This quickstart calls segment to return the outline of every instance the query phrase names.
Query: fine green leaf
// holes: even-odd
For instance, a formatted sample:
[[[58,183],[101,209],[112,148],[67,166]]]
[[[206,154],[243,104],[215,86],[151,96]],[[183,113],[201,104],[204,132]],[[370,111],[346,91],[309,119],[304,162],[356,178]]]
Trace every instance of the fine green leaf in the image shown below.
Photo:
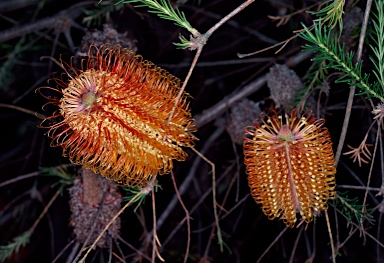
[[[362,219],[366,219],[371,222],[374,222],[375,220],[371,214],[369,212],[373,209],[368,209],[368,211],[367,211],[363,209],[363,205],[359,204],[358,201],[359,201],[357,197],[353,198],[349,198],[347,194],[348,193],[338,193],[335,202],[335,206],[341,206],[343,214],[347,215],[348,221],[349,223],[354,222],[361,226],[362,220]]]
[[[178,43],[174,42],[173,44],[177,46],[178,48],[183,49],[187,48],[191,46],[191,42],[184,37],[184,36],[180,34],[179,37],[179,39],[181,43]]]
[[[331,28],[334,28],[338,23],[340,27],[340,33],[343,26],[342,25],[342,20],[343,10],[345,2],[345,0],[327,0],[329,1],[325,1],[322,5],[326,5],[325,7],[320,10],[316,12],[310,12],[308,13],[314,14],[318,17],[320,18],[314,21],[318,22],[321,21],[326,24]]]
[[[327,27],[322,27],[321,21],[314,23],[313,32],[303,24],[304,30],[299,36],[312,44],[312,45],[307,44],[303,48],[306,50],[316,51],[316,54],[313,60],[328,60],[327,67],[345,73],[335,82],[344,82],[351,86],[356,86],[360,89],[360,93],[356,95],[365,95],[368,99],[373,97],[378,99],[382,102],[384,102],[384,91],[377,82],[373,84],[369,84],[369,74],[362,74],[362,66],[361,62],[354,64],[353,62],[354,52],[345,53],[345,45],[340,45],[337,38],[331,34],[331,30],[328,30]]]
[[[82,21],[88,27],[97,25],[97,26],[101,25],[103,19],[110,16],[111,13],[119,10],[123,7],[122,6],[118,6],[111,3],[107,2],[102,3],[102,1],[100,1],[97,6],[96,6],[91,9],[86,9],[84,10],[85,16]]]
[[[58,184],[60,184],[62,186],[68,186],[73,184],[73,177],[67,170],[66,166],[61,166],[63,167],[45,167],[41,168],[41,174],[44,176],[50,176],[57,177],[59,178],[58,182],[52,185],[52,187],[54,187]]]
[[[306,84],[296,92],[294,98],[292,99],[292,103],[293,107],[298,108],[302,106],[301,104],[308,99],[309,96],[318,89],[321,89],[325,84],[328,72],[327,73],[326,60],[315,60],[310,67],[305,75],[303,79]]]
[[[123,201],[128,201],[126,202],[132,201],[132,203],[136,203],[136,206],[134,210],[136,213],[136,211],[141,204],[144,203],[145,200],[147,196],[152,190],[153,186],[154,187],[156,192],[159,187],[160,187],[157,182],[151,183],[150,184],[142,188],[128,187],[122,188],[129,194],[125,197],[123,197]]]
[[[0,246],[0,262],[4,262],[7,258],[11,257],[13,253],[17,253],[19,251],[20,247],[24,247],[29,242],[32,232],[28,230],[28,231],[25,232],[14,238],[10,243],[6,245]]]
[[[123,3],[127,3],[132,4],[139,3],[134,7],[145,7],[149,8],[149,12],[157,14],[161,18],[175,22],[175,24],[186,29],[194,35],[197,33],[197,30],[192,27],[186,18],[184,13],[176,8],[174,9],[169,1],[170,0],[120,0],[117,4]]]
[[[372,18],[373,30],[370,37],[375,45],[370,45],[373,52],[374,56],[369,56],[375,68],[373,72],[381,86],[381,90],[384,90],[384,0],[376,0],[375,3],[375,10],[372,14]]]

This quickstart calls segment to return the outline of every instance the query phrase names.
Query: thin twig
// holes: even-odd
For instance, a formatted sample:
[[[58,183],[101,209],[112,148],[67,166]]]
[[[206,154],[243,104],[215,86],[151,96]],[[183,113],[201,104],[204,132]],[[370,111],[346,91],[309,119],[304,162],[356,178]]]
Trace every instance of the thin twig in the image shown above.
[[[268,252],[274,244],[278,241],[288,228],[289,227],[285,227],[274,240],[263,253],[259,258],[258,257],[257,263],[259,263],[261,260]]]
[[[355,94],[356,86],[352,86],[350,89],[345,116],[338,144],[337,149],[335,156],[335,166],[337,167],[341,154],[346,136],[347,131],[351,113],[353,103],[353,99]],[[361,29],[360,34],[356,60],[357,62],[361,61],[361,59],[363,47],[369,16],[370,10],[371,10],[372,0],[368,0],[366,6],[365,12],[364,14],[364,18]]]
[[[223,216],[219,217],[219,220],[223,220],[224,219],[228,216],[231,215],[232,212],[236,210],[236,208],[245,202],[251,195],[252,194],[248,193],[241,199],[237,202],[235,206],[234,206],[230,209],[226,211],[226,212]],[[215,223],[213,223],[203,228],[193,231],[193,233],[197,233],[202,232],[209,228],[214,226]],[[193,207],[196,209],[197,207],[198,206]],[[192,213],[192,208],[191,210],[191,215]],[[223,178],[222,176],[221,178]],[[221,209],[220,211],[222,211]],[[218,181],[219,183],[219,180]]]
[[[22,107],[17,106],[9,104],[0,103],[0,107],[12,109],[25,113],[36,116],[40,118],[45,118],[47,117],[43,114],[37,113],[34,111],[29,110]]]
[[[382,182],[379,194],[384,195],[384,156],[383,143],[382,136],[379,136],[379,140],[380,158],[380,169],[382,177]],[[378,130],[378,134],[380,132],[381,134],[381,130]]]
[[[379,138],[381,135],[381,123],[379,120],[378,125],[378,130],[376,136],[375,144],[373,154],[373,156],[376,156],[376,154]],[[371,165],[370,163],[370,168],[367,183],[367,187],[369,187],[371,179],[373,168],[375,158],[372,158]],[[362,212],[367,211],[366,207],[366,203],[368,194],[368,190],[366,190],[365,193],[364,198]]]
[[[188,210],[182,200],[178,190],[177,187],[176,181],[172,170],[171,172],[171,176],[172,180],[175,190],[176,194],[183,209],[185,211],[187,224],[187,246],[183,262],[186,263],[188,258],[190,245],[190,237],[191,233],[190,220],[190,216]]]
[[[340,237],[339,226],[339,222],[337,214],[337,211],[334,209],[333,208],[335,219],[335,225],[336,231],[335,229],[336,235],[335,233],[336,237],[336,246],[339,246],[340,242]]]
[[[332,232],[330,224],[330,222],[327,210],[325,210],[325,214],[326,218],[327,226],[330,239],[332,254],[332,262],[335,263],[336,263],[336,258],[335,247],[333,239]]]
[[[364,190],[366,189],[366,185],[365,184],[355,172],[348,166],[342,161],[340,161],[340,163],[353,177],[360,185],[364,187],[363,191]],[[372,199],[375,204],[377,205],[379,203],[377,199],[376,197],[375,199],[375,195],[372,194],[370,190],[368,193]]]
[[[196,171],[201,161],[201,158],[197,157],[196,157],[191,167],[192,167],[185,179],[183,181],[179,188],[179,193],[181,197],[187,190],[192,180],[195,176]],[[157,228],[160,229],[168,217],[170,216],[178,201],[178,199],[176,195],[174,195],[170,202],[169,201],[168,205],[157,221]],[[209,148],[212,144],[224,131],[224,129],[220,128],[219,128],[206,140],[203,147],[200,151],[201,154],[204,154]]]
[[[266,84],[267,80],[266,74],[248,84],[241,89],[233,92],[224,98],[219,102],[211,107],[205,110],[201,113],[195,116],[196,122],[196,127],[199,128],[206,124],[215,119],[222,114],[229,108],[237,102],[246,97],[252,94],[262,88]],[[289,58],[285,63],[288,67],[292,67],[307,59],[311,57],[313,53],[306,51],[304,52],[300,52]]]
[[[13,178],[4,182],[0,184],[0,188],[9,184],[15,183],[15,182],[26,179],[37,176],[41,173],[39,172],[33,172],[31,173],[19,176],[15,178]]]
[[[155,190],[156,189],[152,188],[152,208],[153,222],[153,226],[152,245],[152,257],[151,262],[154,263],[155,263],[155,257],[157,256],[160,260],[164,262],[165,261],[161,256],[158,250],[158,243],[160,246],[160,243],[157,235],[156,218],[156,214],[155,195]]]
[[[74,242],[74,240],[71,240],[57,255],[53,260],[51,263],[55,263],[64,253]]]
[[[377,231],[377,239],[379,240],[381,236],[381,226],[383,213],[381,212],[379,216]],[[376,251],[377,257],[377,262],[380,262],[380,259],[382,259],[380,253],[381,255],[381,251],[379,246],[377,243],[376,249],[377,253]]]
[[[194,67],[195,67],[199,57],[200,57],[203,47],[204,46],[200,46],[197,50],[197,51],[192,62],[186,77],[180,90],[176,98],[175,99],[175,104],[168,118],[168,123],[170,123],[172,119],[176,108],[184,91],[187,84],[192,74]]]
[[[313,248],[312,252],[309,256],[309,258],[305,262],[312,263],[316,255],[316,219],[313,224],[312,231],[313,232],[312,239],[312,244]],[[310,251],[310,247],[309,242],[306,242],[307,251]],[[305,233],[306,235],[306,232]]]
[[[30,229],[28,230],[32,233],[33,232],[40,221],[47,212],[50,207],[56,199],[61,192],[62,190],[61,186],[56,192],[52,198],[51,198],[49,202],[44,208],[44,209],[38,218],[34,223]]]
[[[22,180],[37,176],[41,174],[43,172],[39,171],[37,171],[23,175],[21,175],[3,182],[0,184],[0,188],[5,186],[16,182]],[[73,164],[66,164],[64,165],[60,165],[53,167],[56,168],[71,167],[75,165]]]
[[[305,228],[303,224],[300,228],[300,229],[299,233],[298,233],[292,249],[292,251],[289,261],[289,263],[293,263],[296,250],[302,233],[304,228]]]
[[[235,9],[223,18],[206,32],[207,33],[202,34],[198,33],[199,37],[195,39],[196,44],[195,42],[194,44],[196,45],[197,51],[193,60],[191,66],[180,90],[176,98],[175,99],[175,104],[169,116],[168,121],[169,123],[173,117],[174,113],[175,110],[177,106],[188,82],[192,74],[193,70],[196,65],[197,61],[200,56],[202,51],[205,44],[208,39],[212,34],[215,31],[221,26],[235,15],[241,11],[246,7],[253,2],[255,1],[253,0],[248,0],[242,4]]]
[[[36,5],[39,2],[36,0],[14,0],[12,1],[4,1],[0,2],[0,14],[4,14],[4,13],[16,10],[30,6]]]
[[[31,22],[27,24],[11,28],[0,32],[0,42],[5,42],[12,39],[37,31],[41,30],[45,28],[52,28],[56,25],[58,20],[62,19],[63,17],[68,18],[72,21],[82,14],[82,9],[83,11],[84,6],[80,6],[76,8],[69,8],[66,10],[62,11],[55,15],[51,17],[41,19],[35,22]],[[85,2],[88,3],[90,2]]]
[[[119,252],[121,256],[118,258],[121,258],[121,262],[125,263],[125,260],[122,259],[126,257],[125,256],[120,246],[119,241],[118,243],[115,237],[113,240],[115,244],[117,249]]]
[[[274,44],[265,48],[261,49],[258,50],[253,52],[244,54],[242,53],[237,53],[237,56],[240,58],[242,58],[255,55],[261,53],[279,46],[283,46],[279,48],[278,51],[275,52],[275,54],[279,53],[283,47],[284,47],[292,40],[298,37],[298,34],[297,34],[293,36],[288,38],[288,39],[282,41]]]
[[[352,189],[361,190],[374,191],[378,192],[382,189],[379,188],[363,186],[346,185],[337,185],[337,188]]]
[[[356,227],[355,228],[353,231],[351,230],[349,235],[345,241],[341,244],[340,245],[341,248],[347,241],[347,240],[351,238],[352,236],[356,231],[358,228],[360,231],[362,230],[360,226],[353,222],[348,222],[351,224]],[[366,236],[370,237],[380,246],[384,248],[384,244],[379,241],[379,240],[375,238],[370,234],[368,232],[364,232],[364,237]],[[343,214],[343,212],[336,208],[337,212],[341,214],[344,218],[348,220],[348,218],[347,216]],[[375,211],[380,205],[378,205],[372,210],[371,210],[370,214],[372,215]],[[360,222],[361,224],[363,223],[361,222]]]
[[[69,255],[66,260],[66,263],[72,263],[74,258],[77,253],[77,251],[80,247],[81,244],[78,242],[76,242],[72,249],[70,254]]]
[[[83,257],[79,262],[81,263],[85,262],[86,257],[87,257],[90,252],[95,246],[100,239],[108,229],[110,226],[119,216],[126,208],[134,202],[136,201],[137,197],[138,197],[143,194],[146,189],[144,188],[134,196],[133,195],[132,199],[119,210],[110,221],[104,228],[100,233],[93,243],[87,250],[87,251]]]
[[[241,24],[234,20],[229,20],[226,24],[234,28],[245,32],[252,36],[254,36],[259,40],[272,45],[277,43],[278,41],[267,36],[267,35],[263,34],[256,30],[252,27],[249,27],[243,24]],[[196,12],[194,16],[203,14],[205,18],[209,18],[216,19],[218,20],[221,19],[221,15],[208,11],[206,7],[202,8],[196,7],[189,5],[185,5],[184,7],[192,10]]]
[[[318,5],[321,5],[322,3],[323,2],[318,2],[314,4],[303,8],[296,11],[283,16],[274,16],[268,15],[268,19],[269,18],[274,21],[280,20],[276,25],[276,27],[278,27],[282,25],[285,25],[294,15],[306,12],[312,8]]]
[[[223,66],[245,64],[251,63],[250,64],[256,63],[267,62],[268,62],[274,59],[273,57],[255,57],[257,58],[241,59],[222,60],[216,61],[201,61],[196,63],[196,67],[204,67]],[[167,64],[163,63],[161,64],[157,64],[158,66],[168,68],[175,68],[190,67],[191,63],[189,62],[180,62],[182,63],[174,64]]]
[[[204,35],[207,40],[212,34],[215,31],[221,26],[249,5],[255,1],[256,0],[248,0],[242,4],[235,9],[223,18],[206,32]]]
[[[109,243],[108,241],[109,245],[108,243],[109,247],[109,254],[108,263],[111,263],[112,261],[112,251],[113,253],[112,246],[112,238],[109,238]]]
[[[197,203],[195,203],[193,207],[189,210],[189,214],[193,214],[200,206],[210,193],[212,190],[212,186],[205,191],[204,192],[200,198]],[[165,241],[163,242],[163,246],[164,246],[172,239],[175,234],[180,228],[186,218],[184,218],[172,231],[167,237]],[[234,163],[233,163],[225,170],[217,180],[217,184],[219,184],[226,176],[232,169],[234,167]],[[250,194],[248,194],[242,199],[224,215],[225,216],[220,217],[220,220],[224,218],[224,217],[232,212],[231,210],[233,210],[239,205],[244,202],[246,198],[250,196]],[[200,232],[195,230],[195,233]],[[212,225],[211,225],[206,228],[211,227],[212,227]]]
[[[138,254],[149,261],[151,261],[151,258],[149,257],[144,253],[126,241],[120,236],[118,236],[117,239],[126,245]]]
[[[367,232],[366,231],[366,235],[376,242],[377,244],[383,248],[384,248],[384,244],[382,243],[377,239]]]
[[[220,246],[220,251],[223,251],[223,243],[220,226],[219,223],[219,219],[217,211],[216,191],[216,181],[215,164],[208,159],[198,151],[194,148],[192,148],[195,153],[206,162],[211,165],[212,171],[212,189],[213,203],[213,207],[215,222],[217,230],[217,236],[218,242]],[[204,255],[205,256],[206,256],[207,250]]]

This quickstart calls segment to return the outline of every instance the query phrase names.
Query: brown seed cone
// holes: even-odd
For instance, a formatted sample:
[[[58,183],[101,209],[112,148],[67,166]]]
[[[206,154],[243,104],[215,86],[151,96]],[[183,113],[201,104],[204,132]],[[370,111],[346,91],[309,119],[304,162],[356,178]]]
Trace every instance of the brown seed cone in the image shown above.
[[[108,43],[112,46],[119,45],[123,48],[126,48],[135,52],[138,50],[136,44],[137,40],[133,39],[126,33],[120,33],[109,24],[103,24],[103,31],[97,30],[93,31],[89,31],[83,36],[80,47],[76,55],[83,56],[87,56],[88,50],[91,45],[95,45],[96,47],[100,47],[106,43]]]
[[[261,111],[258,103],[256,103],[248,99],[244,99],[232,107],[228,124],[226,128],[227,131],[230,135],[232,140],[237,144],[242,145],[244,141],[243,134],[244,136],[244,127],[248,126],[253,124],[253,120],[260,115]]]
[[[70,207],[71,213],[70,224],[73,228],[73,232],[75,236],[75,240],[81,243],[88,242],[84,245],[91,245],[105,227],[121,208],[122,197],[118,190],[116,183],[101,176],[87,169],[81,169],[81,178],[74,179],[74,185],[69,189],[70,197]],[[120,228],[121,227],[120,218],[117,218],[110,226],[97,243],[97,247],[104,248],[108,246],[108,238],[114,238],[118,237]],[[102,191],[105,189],[105,193]]]
[[[294,71],[285,65],[276,64],[270,68],[269,72],[267,75],[267,85],[270,90],[270,95],[271,99],[275,102],[276,106],[282,108],[286,111],[292,107],[292,100],[295,96],[295,94],[299,89],[303,87],[303,84],[300,79]]]

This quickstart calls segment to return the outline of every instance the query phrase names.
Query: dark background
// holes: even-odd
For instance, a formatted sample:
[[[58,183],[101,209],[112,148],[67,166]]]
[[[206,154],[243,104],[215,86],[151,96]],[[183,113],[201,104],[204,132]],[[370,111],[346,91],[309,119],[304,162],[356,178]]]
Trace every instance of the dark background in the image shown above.
[[[73,55],[68,39],[72,40],[76,49],[80,46],[82,38],[87,31],[102,30],[102,24],[109,23],[118,31],[137,41],[137,53],[183,80],[196,51],[179,49],[171,42],[178,42],[179,32],[188,38],[187,31],[148,12],[146,8],[134,8],[130,5],[112,7],[109,2],[103,1],[110,11],[101,10],[100,22],[84,23],[85,10],[97,10],[96,1],[2,1],[0,3],[0,104],[0,183],[16,178],[15,182],[0,188],[0,245],[6,245],[15,237],[29,229],[57,189],[57,177],[41,176],[41,168],[68,165],[68,172],[74,175],[79,167],[71,167],[67,159],[61,156],[61,148],[50,148],[50,140],[44,134],[46,130],[37,128],[41,120],[32,113],[52,114],[53,108],[47,107],[45,112],[41,107],[48,101],[34,90],[46,85],[53,72],[61,73],[61,69],[49,60],[41,57],[49,56],[66,61]],[[292,39],[278,54],[274,48],[242,60],[237,57],[237,53],[248,53],[263,49],[292,37],[293,31],[301,28],[301,22],[311,26],[312,18],[308,13],[302,12],[292,17],[285,25],[279,27],[267,15],[288,14],[310,6],[318,1],[256,1],[217,30],[209,39],[199,59],[199,63],[224,61],[221,65],[203,66],[198,64],[186,88],[193,98],[190,102],[193,115],[201,117],[211,107],[266,73],[274,63],[283,63],[300,52],[304,41],[299,38]],[[243,163],[242,146],[235,144],[224,130],[205,150],[204,155],[216,165],[217,187],[217,199],[220,205],[228,193],[221,216],[227,214],[220,222],[225,244],[224,252],[220,252],[216,236],[211,241],[206,262],[256,262],[285,226],[280,220],[269,221],[250,195]],[[188,210],[201,200],[201,204],[191,213],[191,241],[189,262],[200,262],[207,247],[214,222],[211,192],[203,201],[201,196],[212,187],[210,166],[203,161],[195,165],[196,154],[191,149],[186,149],[190,157],[184,162],[175,164],[174,175],[179,186],[191,170],[195,169],[194,179],[182,198]],[[37,227],[27,245],[7,262],[51,262],[73,238],[68,222],[70,214],[68,203],[69,196],[66,188]],[[380,227],[382,216],[378,209],[371,213],[376,222],[363,222],[364,231],[351,224],[330,205],[329,214],[334,239],[344,243],[338,251],[337,262],[383,262],[384,253]],[[305,228],[288,229],[263,258],[260,262],[289,262],[296,241],[299,236],[292,262],[306,262],[315,248],[314,262],[330,262],[331,248],[324,213]],[[180,7],[193,27],[203,33],[244,1],[209,0],[191,0]],[[151,197],[134,213],[130,207],[122,215],[121,237],[139,250],[143,235],[152,228],[152,210]],[[330,77],[330,91],[327,104],[324,108],[326,123],[336,149],[341,130],[349,90],[348,86],[334,83]],[[356,95],[346,143],[357,148],[372,122],[370,102]],[[336,176],[337,185],[359,185],[356,176],[366,185],[370,165],[359,166],[343,154]],[[186,224],[161,249],[161,255],[169,262],[182,262],[187,242]],[[227,125],[230,107],[227,111],[208,123],[198,126],[196,148],[201,151],[213,133]],[[156,194],[156,210],[159,218],[175,193],[170,175],[159,176],[160,189]],[[186,216],[179,203],[158,231],[160,242],[164,242],[175,227]],[[274,107],[265,84],[261,89],[247,98],[261,103],[261,110],[269,110]],[[42,23],[43,19],[56,16],[61,12],[66,12],[72,25],[65,38],[65,27]],[[98,249],[88,258],[89,262],[108,262],[108,249]],[[312,62],[308,59],[292,67],[302,79]],[[378,167],[374,164],[370,186],[380,188],[381,176]],[[341,192],[348,192],[348,197],[358,197],[361,205],[364,195],[364,190],[340,189]],[[127,262],[134,262],[135,251],[121,244]],[[368,196],[369,208],[378,208],[382,198]],[[366,47],[364,51],[364,72],[371,72],[367,56],[369,52]],[[71,251],[71,245],[56,262],[65,262]],[[367,142],[373,144],[377,132],[373,128]],[[270,44],[250,31],[255,31],[271,40]],[[265,58],[264,62],[247,62],[252,58]],[[364,10],[366,1],[359,1],[356,6]],[[230,66],[226,60],[244,61]],[[23,112],[13,106],[21,107],[32,112]],[[27,174],[36,175],[26,179],[19,177]],[[352,50],[357,47],[357,38],[352,43]],[[141,224],[139,218],[144,221],[146,228]],[[114,256],[112,262],[120,262]],[[150,248],[143,253],[151,254]],[[114,246],[113,251],[121,255]],[[229,185],[234,177],[234,185]]]

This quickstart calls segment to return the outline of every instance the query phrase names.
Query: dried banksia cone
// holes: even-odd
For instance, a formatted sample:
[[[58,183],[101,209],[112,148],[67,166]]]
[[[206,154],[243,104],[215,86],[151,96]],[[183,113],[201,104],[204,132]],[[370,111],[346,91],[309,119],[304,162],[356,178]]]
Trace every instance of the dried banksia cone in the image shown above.
[[[63,94],[59,100],[49,97],[50,103],[59,105],[59,111],[45,120],[58,119],[57,123],[49,126],[48,136],[53,138],[51,145],[63,147],[63,156],[68,156],[71,161],[104,176],[129,186],[140,187],[152,181],[157,174],[163,174],[169,172],[173,167],[173,159],[183,161],[187,155],[181,147],[191,147],[195,137],[190,133],[194,130],[194,124],[186,98],[185,92],[175,108],[175,100],[180,89],[180,80],[127,49],[122,49],[118,46],[105,45],[99,48],[91,46],[89,50],[87,63],[80,70],[61,61],[61,65],[66,74],[61,78],[54,78],[59,87],[52,89]],[[169,120],[170,115],[174,108],[173,117]]]
[[[237,144],[242,145],[244,141],[243,134],[244,136],[244,127],[252,124],[256,116],[258,116],[261,112],[259,105],[259,103],[254,102],[248,99],[244,99],[232,107],[231,106],[231,111],[229,120],[228,124],[226,128],[227,131],[230,135],[232,140]]]
[[[80,47],[77,52],[77,55],[86,56],[88,51],[89,46],[93,45],[97,47],[100,47],[106,43],[108,43],[112,46],[119,45],[123,48],[126,48],[135,52],[138,50],[136,44],[137,40],[131,38],[127,32],[123,33],[120,33],[109,24],[103,24],[103,31],[99,30],[91,31],[86,32],[81,41]]]
[[[70,201],[69,203],[71,212],[70,224],[73,228],[75,240],[81,243],[86,243],[85,246],[92,244],[107,225],[120,209],[122,199],[121,195],[118,191],[117,186],[113,181],[106,179],[100,175],[94,173],[87,169],[81,169],[80,171],[81,177],[74,180],[74,185],[69,189],[70,197]],[[116,238],[120,235],[119,231],[121,226],[120,218],[116,218],[103,235],[97,242],[97,246],[103,248],[108,246],[108,238]]]
[[[272,117],[261,114],[259,121],[260,125],[256,123],[254,127],[247,127],[244,148],[246,170],[251,193],[256,202],[261,204],[263,212],[271,219],[281,218],[288,227],[293,227],[297,220],[296,213],[300,214],[303,220],[308,223],[323,210],[327,210],[327,200],[335,197],[335,176],[336,171],[330,135],[327,129],[323,127],[324,119],[316,120],[312,113],[299,118],[293,110],[290,115],[279,116],[275,113]]]
[[[295,96],[296,92],[303,87],[303,85],[300,79],[294,71],[285,65],[276,64],[269,69],[269,73],[267,75],[267,85],[270,90],[270,95],[271,99],[276,103],[276,107],[280,107],[286,110],[292,106],[292,100]]]

